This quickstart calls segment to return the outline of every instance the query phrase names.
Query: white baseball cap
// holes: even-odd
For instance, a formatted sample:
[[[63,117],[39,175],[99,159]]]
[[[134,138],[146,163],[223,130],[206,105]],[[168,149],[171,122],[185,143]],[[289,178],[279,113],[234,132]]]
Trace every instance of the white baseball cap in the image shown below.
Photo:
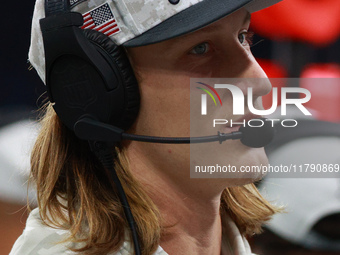
[[[251,13],[275,4],[282,0],[66,0],[71,11],[78,12],[83,15],[84,22],[83,29],[93,29],[101,32],[107,35],[118,45],[123,45],[127,47],[132,47],[145,45],[155,43],[188,33],[199,29],[244,7]],[[45,61],[42,35],[40,27],[39,20],[45,17],[45,0],[37,0],[35,6],[32,23],[31,42],[31,46],[29,52],[29,60],[38,73],[42,80],[45,81]]]

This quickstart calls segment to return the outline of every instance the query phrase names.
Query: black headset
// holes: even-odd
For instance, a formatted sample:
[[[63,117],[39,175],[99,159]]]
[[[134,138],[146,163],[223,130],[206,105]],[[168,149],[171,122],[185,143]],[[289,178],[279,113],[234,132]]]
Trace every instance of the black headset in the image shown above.
[[[216,135],[200,137],[166,137],[146,136],[124,133],[134,122],[138,114],[140,103],[140,98],[138,84],[132,68],[123,46],[117,46],[108,36],[93,30],[84,30],[80,28],[83,24],[83,18],[80,13],[70,12],[69,0],[45,0],[45,8],[46,18],[40,20],[44,44],[46,68],[46,83],[48,95],[59,118],[69,129],[73,130],[78,138],[89,141],[118,142],[123,139],[157,143],[197,143],[218,141],[222,142],[231,139],[241,139],[241,142],[250,147],[261,147],[268,143],[273,137],[268,134],[269,126],[256,130],[250,128],[244,129],[240,132],[236,132],[229,134],[220,133]],[[255,130],[261,133],[254,135]]]
[[[48,95],[59,118],[69,129],[74,130],[75,124],[83,118],[88,118],[126,130],[132,125],[136,118],[139,110],[140,99],[137,81],[124,48],[115,44],[108,36],[94,30],[84,30],[80,28],[83,24],[83,18],[80,13],[70,12],[69,0],[45,0],[45,11],[46,17],[40,21],[44,44],[46,67],[46,83]]]
[[[83,17],[80,13],[70,12],[69,0],[45,0],[45,18],[40,20],[40,24],[43,38],[45,55],[45,66],[47,93],[59,118],[70,130],[75,131],[77,124],[86,122],[80,129],[81,138],[90,141],[90,147],[107,170],[115,184],[118,191],[118,195],[131,231],[136,255],[141,254],[137,231],[127,198],[114,168],[114,162],[108,144],[104,142],[108,135],[99,133],[101,126],[117,129],[119,134],[131,127],[137,116],[139,110],[140,98],[138,84],[128,58],[123,47],[116,45],[108,36],[93,30],[84,30],[80,28],[84,24]],[[102,137],[101,142],[96,142],[98,137]],[[76,133],[79,138],[79,132]]]

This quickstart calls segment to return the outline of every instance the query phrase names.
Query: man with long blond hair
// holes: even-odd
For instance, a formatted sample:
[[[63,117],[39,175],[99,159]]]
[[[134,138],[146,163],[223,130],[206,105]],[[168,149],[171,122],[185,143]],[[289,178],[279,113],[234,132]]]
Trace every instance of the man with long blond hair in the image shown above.
[[[110,153],[96,157],[93,151],[98,151],[97,144],[87,142],[112,131],[107,125],[113,125],[130,134],[158,135],[164,137],[190,137],[189,77],[266,78],[265,74],[251,54],[249,26],[251,13],[274,4],[279,0],[91,0],[51,1],[37,0],[32,25],[32,37],[29,59],[47,86],[51,102],[44,107],[44,115],[41,120],[41,129],[33,150],[31,160],[31,177],[37,189],[38,207],[31,212],[24,232],[14,245],[11,254],[145,254],[207,254],[211,255],[252,254],[246,237],[260,232],[262,224],[278,210],[261,197],[253,183],[259,176],[231,178],[201,179],[190,178],[190,160],[189,145],[146,143],[125,140],[115,144]],[[237,140],[228,142],[216,155],[237,166],[268,163],[263,148],[249,148]],[[93,96],[94,89],[88,85],[94,80],[96,85],[102,82],[106,90],[121,90],[122,94],[111,99]],[[253,87],[254,103],[258,108],[262,108],[261,97],[271,90],[270,82]],[[58,84],[66,91],[61,98],[70,107],[65,110],[58,103],[59,92],[50,84]],[[107,169],[102,163],[114,159],[114,172],[118,177],[108,178]],[[101,110],[91,109],[94,100],[102,106]],[[115,72],[107,73],[110,68],[120,73],[115,81]],[[231,100],[224,100],[225,108],[232,105]],[[99,118],[87,118],[96,111]],[[122,99],[123,108],[114,104]],[[70,57],[72,51],[77,52],[77,57]],[[249,113],[245,118],[250,119],[256,117]],[[90,133],[82,133],[91,126]],[[121,187],[125,192],[125,199],[121,194]],[[97,125],[97,120],[107,124]],[[80,116],[75,122],[74,115]],[[135,80],[138,86],[132,87]]]

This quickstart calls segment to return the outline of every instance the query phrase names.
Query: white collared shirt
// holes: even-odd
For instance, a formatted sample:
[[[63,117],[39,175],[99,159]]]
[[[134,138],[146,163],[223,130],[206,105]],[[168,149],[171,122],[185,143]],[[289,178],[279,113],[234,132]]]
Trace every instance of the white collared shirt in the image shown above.
[[[69,233],[67,230],[56,229],[45,225],[40,218],[38,209],[34,209],[30,214],[27,220],[26,227],[22,234],[15,243],[10,254],[8,255],[74,255],[79,254],[69,250],[68,247],[77,247],[74,243],[58,243],[67,237]],[[228,242],[224,242],[222,246],[222,254],[251,255],[250,247],[247,241],[240,233],[234,222],[228,217],[228,225],[224,232],[225,232],[225,240],[229,240]],[[134,248],[129,241],[125,241],[118,252],[107,254],[110,255],[130,255],[134,254]],[[160,245],[153,255],[168,255]]]

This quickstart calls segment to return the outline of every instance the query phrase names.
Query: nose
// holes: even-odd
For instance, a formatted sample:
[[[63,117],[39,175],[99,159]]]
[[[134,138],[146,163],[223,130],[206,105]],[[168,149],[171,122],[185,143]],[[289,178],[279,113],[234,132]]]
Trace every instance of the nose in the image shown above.
[[[253,97],[255,98],[263,96],[267,94],[271,91],[272,87],[272,86],[266,74],[262,68],[258,63],[252,54],[249,55],[249,60],[248,65],[243,75],[244,78],[249,80],[248,86],[251,86],[253,91]]]
[[[262,68],[258,63],[255,58],[252,54],[249,54],[248,57],[248,64],[246,69],[243,75],[244,75],[245,78],[267,78],[267,76],[263,69]]]

